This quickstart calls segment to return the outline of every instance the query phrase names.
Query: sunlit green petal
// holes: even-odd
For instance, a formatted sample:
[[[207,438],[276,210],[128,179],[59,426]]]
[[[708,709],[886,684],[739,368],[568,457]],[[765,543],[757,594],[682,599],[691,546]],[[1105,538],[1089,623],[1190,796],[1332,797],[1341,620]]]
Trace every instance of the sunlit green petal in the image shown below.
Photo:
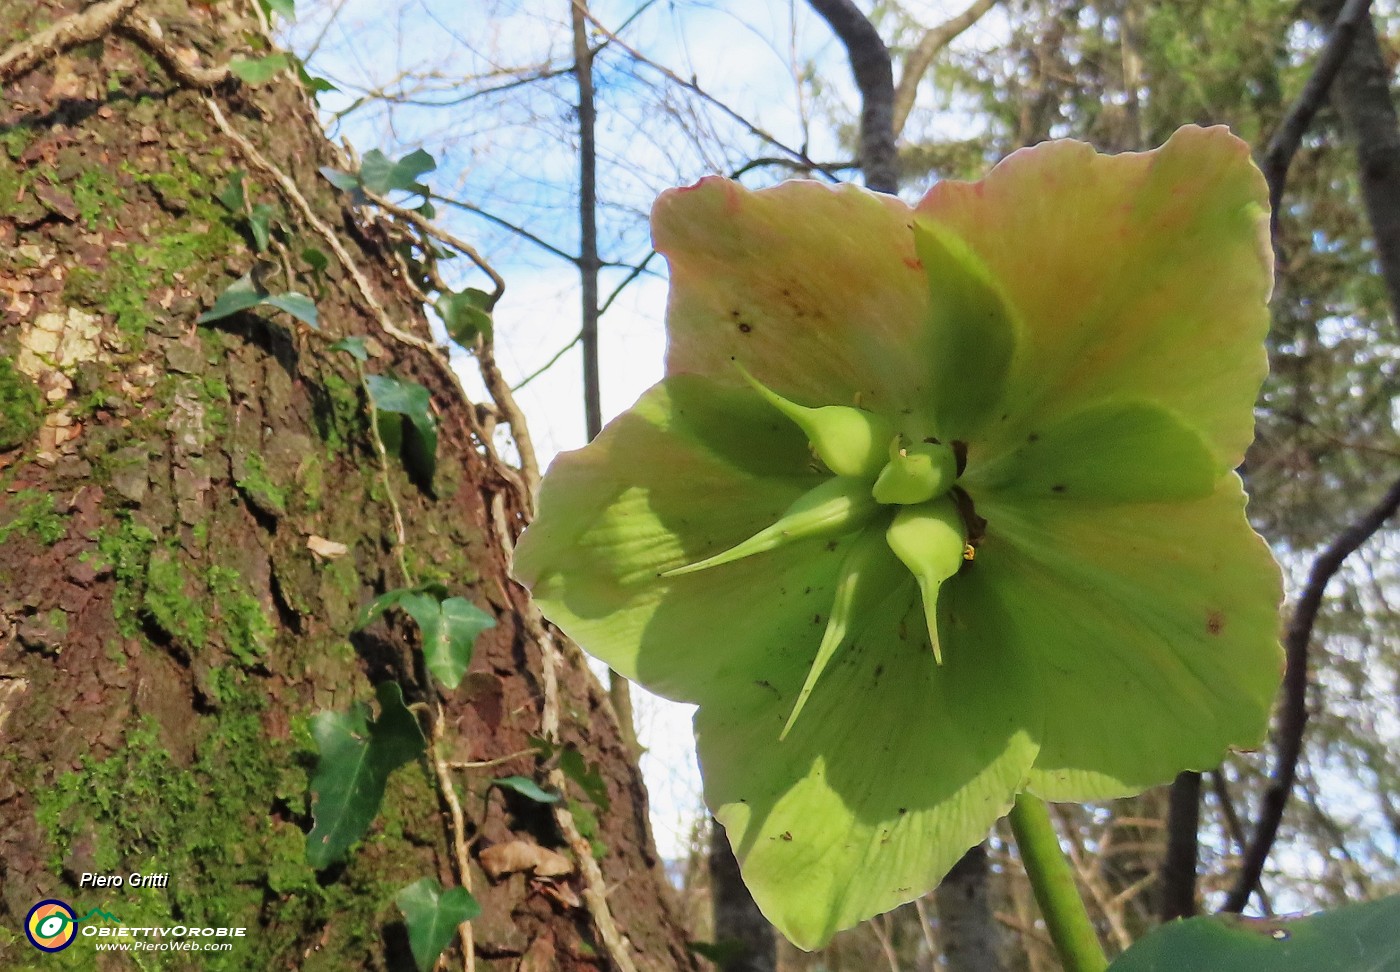
[[[990,523],[974,562],[945,587],[944,639],[949,660],[962,653],[964,639],[1013,655],[1033,673],[1046,720],[1030,788],[1048,799],[1080,800],[1125,795],[1168,781],[1179,771],[1215,766],[1230,747],[1251,748],[1262,740],[1282,666],[1277,610],[1281,595],[1280,573],[1263,541],[1247,526],[1241,482],[1231,473],[1209,497],[1189,502],[1094,505],[1023,497],[979,507]]]
[[[522,536],[515,553],[514,574],[530,588],[545,614],[590,652],[662,694],[692,701],[722,693],[736,681],[763,679],[764,664],[791,656],[794,698],[819,643],[845,545],[810,539],[712,570],[667,579],[658,575],[758,533],[825,476],[811,471],[812,460],[801,432],[748,388],[724,388],[702,378],[679,376],[656,386],[585,449],[559,456],[545,480],[537,520]]]
[[[994,821],[1008,809],[1033,758],[1037,708],[1027,670],[1008,653],[950,653],[941,667],[934,662],[913,582],[895,587],[865,631],[834,657],[783,743],[772,742],[788,715],[797,682],[775,685],[739,684],[702,705],[695,720],[707,803],[727,830],[745,880],[761,910],[791,941],[805,948],[819,947],[837,931],[930,891],[967,848],[984,838]]]
[[[785,739],[799,715],[822,673],[838,649],[863,632],[875,610],[895,589],[907,585],[910,575],[888,546],[883,523],[866,529],[850,548],[842,561],[828,621],[810,670],[780,736]]]
[[[657,250],[667,257],[670,268],[667,373],[700,373],[727,383],[742,383],[733,363],[743,365],[762,383],[787,399],[808,404],[860,406],[895,420],[928,383],[926,359],[919,350],[927,330],[927,283],[910,234],[912,215],[905,203],[848,185],[837,187],[797,180],[755,193],[729,180],[709,178],[691,187],[664,192],[653,209],[653,234]]]
[[[1163,407],[1143,401],[1108,401],[1046,424],[1034,423],[1020,445],[994,460],[970,466],[962,484],[976,498],[996,494],[1009,504],[1013,497],[1032,498],[1056,496],[1069,501],[1105,502],[1185,500],[1209,496],[1219,478],[1209,446],[1200,435]]]
[[[1252,405],[1267,367],[1262,341],[1270,323],[1265,305],[1272,284],[1272,258],[1267,237],[1267,194],[1263,176],[1250,163],[1248,146],[1224,129],[1187,127],[1154,152],[1103,156],[1080,142],[1054,141],[1013,153],[978,184],[950,181],[938,183],[917,207],[919,218],[939,225],[965,242],[1005,290],[1026,329],[999,414],[986,427],[968,462],[1018,446],[1032,429],[1101,401],[1130,397],[1162,403],[1205,437],[1220,473],[1237,465],[1253,434]]]

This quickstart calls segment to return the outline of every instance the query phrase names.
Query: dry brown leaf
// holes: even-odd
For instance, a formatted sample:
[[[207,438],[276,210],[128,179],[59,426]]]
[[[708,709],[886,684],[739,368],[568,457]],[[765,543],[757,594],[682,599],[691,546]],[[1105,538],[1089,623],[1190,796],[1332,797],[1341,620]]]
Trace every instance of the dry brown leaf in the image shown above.
[[[483,849],[479,855],[482,867],[494,881],[505,875],[521,872],[532,872],[539,877],[559,877],[573,872],[574,866],[571,860],[556,852],[524,840],[514,840]]]
[[[307,542],[307,546],[313,554],[326,559],[333,559],[344,555],[348,552],[348,548],[345,544],[315,535],[309,535]]]

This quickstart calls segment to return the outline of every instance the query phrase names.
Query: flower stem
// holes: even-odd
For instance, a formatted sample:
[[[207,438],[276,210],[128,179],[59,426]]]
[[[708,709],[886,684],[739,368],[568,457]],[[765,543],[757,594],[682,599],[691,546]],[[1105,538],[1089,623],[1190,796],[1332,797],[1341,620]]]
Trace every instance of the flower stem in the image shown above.
[[[1109,965],[1077,889],[1074,876],[1064,855],[1045,803],[1028,792],[1021,792],[1009,816],[1021,858],[1050,934],[1066,972],[1103,972]]]

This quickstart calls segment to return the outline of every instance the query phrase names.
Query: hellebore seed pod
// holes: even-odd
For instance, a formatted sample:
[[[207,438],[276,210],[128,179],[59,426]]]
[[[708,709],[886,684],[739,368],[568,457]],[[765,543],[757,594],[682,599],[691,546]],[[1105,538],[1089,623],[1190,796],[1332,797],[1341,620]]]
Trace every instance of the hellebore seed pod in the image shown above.
[[[886,464],[886,448],[895,432],[887,419],[856,407],[833,405],[811,408],[798,405],[773,392],[750,375],[742,366],[737,366],[743,377],[772,405],[799,426],[806,435],[816,455],[836,475],[842,477],[872,477]]]
[[[886,539],[890,548],[915,577],[919,585],[932,649],[936,660],[941,664],[942,658],[937,626],[937,598],[941,584],[957,573],[963,564],[966,539],[964,526],[956,505],[949,499],[943,498],[927,504],[901,507],[895,515],[886,532]]]
[[[836,477],[822,483],[796,500],[777,521],[741,543],[701,561],[662,572],[663,577],[678,576],[729,563],[803,539],[839,537],[851,532],[868,520],[878,508],[863,480],[846,477]]]
[[[891,445],[889,462],[884,466],[872,488],[872,494],[876,501],[883,504],[913,505],[927,502],[947,492],[957,478],[957,461],[953,449],[940,443],[927,441],[906,447],[897,440]]]

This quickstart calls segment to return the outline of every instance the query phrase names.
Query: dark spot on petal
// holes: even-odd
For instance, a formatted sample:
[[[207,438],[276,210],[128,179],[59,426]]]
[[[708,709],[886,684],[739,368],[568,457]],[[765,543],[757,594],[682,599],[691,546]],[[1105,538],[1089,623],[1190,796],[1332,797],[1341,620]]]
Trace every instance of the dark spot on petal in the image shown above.
[[[878,680],[883,673],[884,667],[882,664],[877,666],[874,672],[874,677]]]
[[[820,614],[814,614],[812,623],[815,625],[820,625],[822,621]]]
[[[1220,635],[1224,629],[1226,620],[1224,613],[1218,610],[1212,610],[1207,614],[1206,625],[1207,631],[1212,635]]]
[[[909,808],[903,807],[898,808],[898,813],[901,815],[907,814]]]
[[[1038,442],[1040,437],[1038,433],[1030,433],[1027,437],[1027,442],[1031,444]]]
[[[812,593],[812,589],[809,585],[809,587],[804,588],[804,595],[808,595]]]
[[[753,329],[751,325],[745,322],[738,322],[738,330],[742,333],[750,333]]]
[[[736,319],[740,317],[741,313],[739,309],[731,310],[730,315]]]
[[[1051,487],[1051,491],[1055,493],[1064,493],[1067,487],[1063,484],[1056,484]]]
[[[839,545],[839,541],[831,540],[826,543],[825,548],[828,551],[832,551],[836,550]]]
[[[790,831],[785,831],[779,836],[785,841],[792,841],[793,837]]]

